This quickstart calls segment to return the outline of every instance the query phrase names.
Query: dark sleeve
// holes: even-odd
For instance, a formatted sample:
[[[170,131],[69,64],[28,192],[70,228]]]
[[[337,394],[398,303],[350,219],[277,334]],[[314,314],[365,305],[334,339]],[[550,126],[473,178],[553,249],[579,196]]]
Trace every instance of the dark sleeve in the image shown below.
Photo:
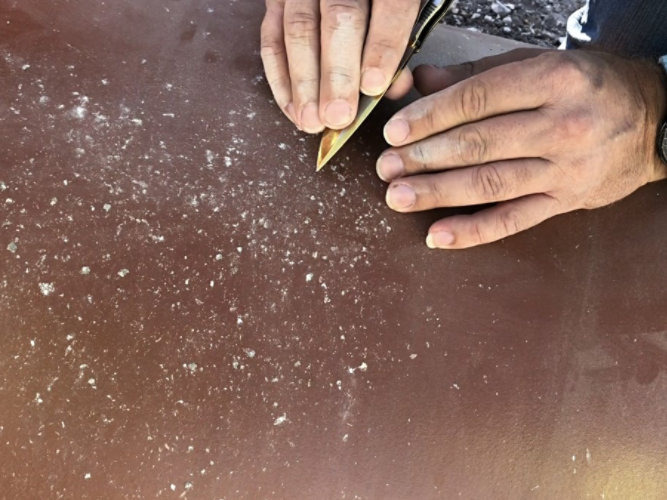
[[[667,0],[588,0],[587,5],[573,14],[568,21],[568,34],[566,48],[587,47],[610,51],[630,56],[648,57],[654,59],[667,53]]]

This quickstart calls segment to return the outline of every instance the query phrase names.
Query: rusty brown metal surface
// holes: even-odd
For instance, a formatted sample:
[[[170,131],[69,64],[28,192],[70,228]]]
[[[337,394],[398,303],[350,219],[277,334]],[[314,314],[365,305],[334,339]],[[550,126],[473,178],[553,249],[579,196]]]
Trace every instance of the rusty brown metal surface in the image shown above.
[[[374,160],[383,147],[379,131],[388,110],[380,111],[322,173],[313,174],[318,139],[296,133],[270,101],[257,51],[262,1],[0,1],[0,487],[1,498],[381,499],[490,498],[665,498],[667,450],[667,191],[664,183],[649,186],[607,209],[565,215],[503,242],[461,252],[429,252],[423,241],[428,224],[446,212],[398,215],[383,205],[384,186],[374,175]],[[468,35],[452,31],[447,53],[457,58],[457,43],[478,54],[487,50]]]

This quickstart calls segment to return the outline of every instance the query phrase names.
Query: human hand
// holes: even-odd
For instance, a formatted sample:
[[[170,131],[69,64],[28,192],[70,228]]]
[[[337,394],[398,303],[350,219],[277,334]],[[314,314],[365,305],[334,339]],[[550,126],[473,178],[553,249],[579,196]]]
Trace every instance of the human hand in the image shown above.
[[[398,111],[384,128],[385,138],[393,147],[382,154],[377,163],[378,176],[390,183],[387,193],[387,204],[398,212],[412,212],[436,208],[496,203],[471,215],[455,215],[435,222],[429,229],[427,243],[430,248],[464,248],[495,241],[533,226],[555,215],[574,210],[600,207],[621,199],[646,183],[667,177],[667,169],[658,157],[655,142],[659,124],[667,109],[664,80],[658,65],[597,52],[581,51],[538,51],[529,48],[450,68],[419,67],[415,73],[416,87],[424,94],[431,94]]]
[[[266,12],[261,29],[261,54],[267,78],[277,104],[297,127],[309,133],[318,133],[326,127],[339,130],[350,124],[356,115],[360,90],[367,95],[381,94],[390,83],[406,48],[411,30],[418,13],[421,0],[384,0],[372,2],[365,0],[266,0]]]

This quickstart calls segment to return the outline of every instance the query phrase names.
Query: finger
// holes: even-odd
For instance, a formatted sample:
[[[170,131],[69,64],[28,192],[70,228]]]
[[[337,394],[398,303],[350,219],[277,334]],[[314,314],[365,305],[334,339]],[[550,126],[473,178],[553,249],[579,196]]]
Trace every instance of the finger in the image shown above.
[[[439,132],[447,130],[463,124],[473,122],[496,115],[538,108],[549,101],[554,90],[547,79],[543,77],[549,63],[540,56],[521,62],[515,62],[493,68],[455,84],[441,91],[418,100],[399,111],[385,126],[384,133],[386,141],[395,146],[411,143]]]
[[[416,19],[420,5],[419,0],[383,0],[372,2],[372,12],[371,19],[363,55],[361,87],[362,92],[371,96],[379,95],[389,86],[406,49],[413,25]]]
[[[319,118],[318,106],[319,94],[319,54],[320,50],[319,35],[319,10],[317,0],[292,0],[285,3],[284,12],[284,27],[285,43],[288,63],[295,116],[301,129],[310,133],[316,133],[322,130],[323,126]]]
[[[412,89],[413,85],[413,78],[412,73],[409,68],[405,67],[401,72],[397,78],[391,86],[384,95],[390,99],[399,99],[403,97]]]
[[[445,218],[433,224],[429,230],[426,244],[431,248],[456,249],[467,248],[496,241],[534,226],[553,216],[563,213],[560,203],[554,198],[546,194],[536,194],[498,204],[471,215],[461,215]]]
[[[493,117],[479,122],[463,125],[441,134],[435,135],[403,147],[390,149],[384,152],[377,161],[376,169],[379,177],[387,182],[402,176],[468,166],[479,165],[490,162],[518,158],[543,157],[552,149],[548,141],[560,144],[559,136],[561,132],[554,129],[553,120],[550,116],[539,111],[528,111]]]
[[[441,90],[469,77],[483,72],[497,66],[523,60],[534,57],[546,51],[548,49],[530,48],[522,48],[496,55],[456,65],[451,65],[443,68],[439,68],[431,65],[422,65],[415,68],[415,84],[418,91],[423,95],[428,95]]]
[[[277,104],[293,123],[297,123],[294,111],[288,65],[284,39],[283,19],[284,15],[284,0],[266,0],[267,10],[261,26],[261,56],[267,80]]]
[[[350,124],[356,114],[358,103],[361,57],[363,42],[365,36],[368,16],[368,0],[321,0],[322,28],[322,44],[320,106],[320,114],[326,126],[333,129],[340,129]]]
[[[548,191],[554,188],[554,168],[550,162],[540,159],[522,159],[490,163],[485,165],[433,174],[407,177],[394,181],[387,190],[386,201],[389,207],[399,212],[415,212],[441,207],[471,206],[520,198],[524,196]]]

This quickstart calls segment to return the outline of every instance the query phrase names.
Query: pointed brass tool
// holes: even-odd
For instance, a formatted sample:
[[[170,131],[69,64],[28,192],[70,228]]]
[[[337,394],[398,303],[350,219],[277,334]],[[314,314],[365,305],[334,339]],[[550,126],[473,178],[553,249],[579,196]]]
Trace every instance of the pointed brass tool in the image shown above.
[[[324,166],[342,147],[371,113],[383,97],[386,91],[376,96],[360,95],[358,111],[353,123],[341,130],[326,129],[323,134],[318,152],[317,165],[317,171],[321,170]],[[419,51],[422,44],[438,23],[441,22],[449,8],[455,0],[430,0],[422,7],[412,32],[409,44],[390,85],[394,83],[413,55]]]

